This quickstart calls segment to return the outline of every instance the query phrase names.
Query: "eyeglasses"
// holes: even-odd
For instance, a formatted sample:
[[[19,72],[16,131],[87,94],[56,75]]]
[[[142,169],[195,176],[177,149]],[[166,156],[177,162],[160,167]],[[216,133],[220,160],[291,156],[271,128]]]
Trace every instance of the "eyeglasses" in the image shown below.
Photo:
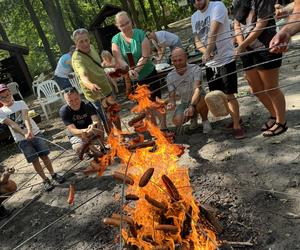
[[[11,94],[9,94],[5,96],[0,96],[0,100],[3,100],[11,96]]]
[[[63,90],[64,94],[77,93],[78,93],[77,89],[74,87],[69,87]]]
[[[73,40],[74,40],[76,36],[83,33],[88,34],[89,34],[88,30],[84,28],[78,28],[80,29],[76,29],[73,33],[72,36]]]

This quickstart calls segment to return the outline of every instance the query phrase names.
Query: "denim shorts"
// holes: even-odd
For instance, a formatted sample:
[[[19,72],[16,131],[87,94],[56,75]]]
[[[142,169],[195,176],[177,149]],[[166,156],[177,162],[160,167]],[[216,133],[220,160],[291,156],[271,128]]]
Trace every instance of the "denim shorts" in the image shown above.
[[[28,163],[32,163],[33,162],[39,158],[39,156],[47,156],[50,152],[45,140],[41,139],[41,138],[43,138],[42,134],[38,133],[40,134],[35,135],[32,140],[23,140],[18,142],[18,146],[24,155]],[[42,137],[40,138],[37,137]]]
[[[56,76],[54,76],[54,79],[58,84],[61,89],[61,90],[65,90],[64,89],[72,87],[72,86],[68,78],[64,78]]]

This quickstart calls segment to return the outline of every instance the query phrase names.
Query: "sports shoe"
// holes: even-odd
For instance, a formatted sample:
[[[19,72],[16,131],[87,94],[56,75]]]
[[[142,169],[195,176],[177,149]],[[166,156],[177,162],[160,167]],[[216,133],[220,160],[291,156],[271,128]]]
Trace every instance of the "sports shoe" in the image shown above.
[[[193,118],[191,119],[189,128],[192,130],[197,128],[198,126],[198,117]]]
[[[46,178],[43,183],[44,187],[43,188],[45,192],[49,192],[52,191],[55,187],[48,178]]]
[[[212,128],[209,121],[207,120],[202,122],[203,128],[203,133],[205,134],[209,133],[212,129]]]
[[[55,172],[52,176],[52,179],[56,181],[57,183],[61,184],[65,182],[66,180],[63,176],[59,175],[56,173]]]
[[[10,216],[10,214],[9,210],[8,210],[2,205],[0,205],[0,219],[6,218]]]

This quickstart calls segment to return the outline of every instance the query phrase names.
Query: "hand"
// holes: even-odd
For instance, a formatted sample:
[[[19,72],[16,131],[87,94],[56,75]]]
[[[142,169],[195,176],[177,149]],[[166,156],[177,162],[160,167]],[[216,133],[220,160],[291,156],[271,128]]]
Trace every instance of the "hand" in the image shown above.
[[[167,104],[167,110],[175,110],[176,104],[171,102]]]
[[[129,71],[129,75],[132,80],[134,80],[138,79],[139,75],[137,71],[133,69],[132,69],[130,70]]]
[[[275,4],[275,18],[278,19],[284,18],[288,16],[289,14],[285,7],[279,4]]]
[[[235,57],[241,56],[239,55],[247,50],[246,49],[243,44],[240,44],[239,46],[235,48],[235,52],[234,55],[235,53]]]
[[[192,117],[194,114],[195,110],[194,106],[189,106],[186,110],[185,108],[184,115],[186,117]]]
[[[14,174],[15,170],[14,167],[10,167],[12,168],[5,168],[5,172],[3,173],[7,173],[9,175]]]
[[[28,140],[32,140],[34,136],[32,132],[30,131],[28,131],[25,135],[25,139]]]
[[[94,84],[91,84],[89,89],[94,92],[102,91],[101,90],[101,89],[98,85]]]
[[[202,59],[203,63],[205,63],[211,60],[212,58],[213,60],[214,54],[213,52],[208,53],[207,51],[202,55]]]
[[[280,30],[273,38],[270,42],[269,44],[270,52],[275,53],[280,53],[287,52],[288,50],[288,45],[291,37],[289,33],[290,32],[288,32],[284,30]]]

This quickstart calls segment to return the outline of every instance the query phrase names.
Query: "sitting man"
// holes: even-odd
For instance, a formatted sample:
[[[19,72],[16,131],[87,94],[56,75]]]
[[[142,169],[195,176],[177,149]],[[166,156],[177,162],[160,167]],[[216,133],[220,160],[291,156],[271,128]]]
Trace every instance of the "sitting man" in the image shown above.
[[[211,130],[211,126],[207,118],[208,113],[208,109],[206,104],[204,100],[205,91],[201,87],[201,70],[199,66],[187,63],[187,56],[182,48],[177,48],[173,50],[171,57],[172,62],[175,68],[167,76],[167,83],[170,99],[167,108],[168,110],[176,109],[173,118],[173,122],[175,126],[180,126],[192,118],[191,128],[195,128],[197,125],[197,118],[199,112],[202,119],[203,129],[203,133],[207,133]],[[181,99],[181,103],[176,107],[176,95],[179,95]]]
[[[9,180],[10,175],[14,173],[14,168],[5,168],[4,170],[4,167],[0,166],[0,219],[8,217],[10,214],[8,210],[2,205],[1,205],[3,201],[16,191],[17,187],[15,182],[11,180]]]
[[[105,149],[103,145],[104,131],[98,115],[94,107],[90,104],[88,104],[82,101],[80,95],[76,89],[77,88],[68,88],[64,90],[64,98],[67,104],[61,107],[59,114],[63,122],[67,127],[68,132],[68,136],[73,149],[80,155],[80,152],[85,143],[86,143],[92,138],[97,138],[99,143],[102,147],[102,149]],[[100,152],[91,144],[90,149],[93,153]]]

